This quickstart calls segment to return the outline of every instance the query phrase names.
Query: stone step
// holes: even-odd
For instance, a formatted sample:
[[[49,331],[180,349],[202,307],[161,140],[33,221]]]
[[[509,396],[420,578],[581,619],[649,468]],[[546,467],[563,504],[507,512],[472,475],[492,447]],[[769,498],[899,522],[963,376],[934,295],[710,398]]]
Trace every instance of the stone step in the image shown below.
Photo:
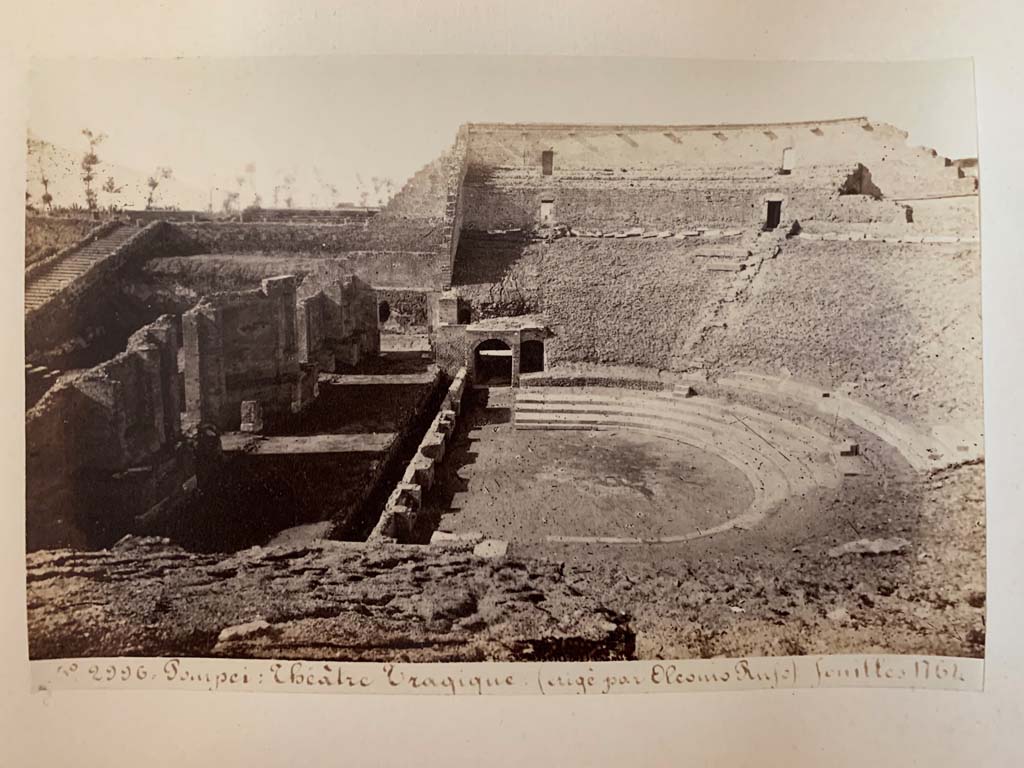
[[[662,392],[639,396],[623,394],[613,397],[601,397],[589,394],[564,392],[550,394],[520,390],[516,400],[516,421],[542,417],[549,413],[604,416],[609,415],[623,416],[634,415],[649,419],[665,419],[672,422],[701,423],[707,426],[735,426],[771,442],[786,446],[787,450],[800,454],[827,453],[832,450],[837,439],[783,417],[736,403],[725,404],[703,397],[685,397],[680,393]]]
[[[729,422],[705,416],[693,416],[676,417],[654,413],[569,413],[552,411],[541,413],[515,414],[515,428],[544,423],[576,424],[584,428],[588,426],[636,427],[660,430],[691,443],[695,439],[719,449],[729,445],[744,453],[800,465],[804,462],[832,466],[832,441],[822,437],[810,444],[797,434],[776,432],[766,435],[739,422]]]

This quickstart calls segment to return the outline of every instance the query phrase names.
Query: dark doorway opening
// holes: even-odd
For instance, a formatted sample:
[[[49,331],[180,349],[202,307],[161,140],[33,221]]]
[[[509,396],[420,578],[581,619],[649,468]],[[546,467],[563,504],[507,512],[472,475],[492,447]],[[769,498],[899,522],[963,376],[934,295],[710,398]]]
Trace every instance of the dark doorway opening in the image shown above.
[[[553,171],[553,150],[542,151],[542,175],[552,175]]]
[[[490,339],[479,344],[474,353],[474,379],[477,384],[489,386],[511,386],[513,354],[511,347],[500,340]]]
[[[767,207],[765,229],[770,230],[776,229],[779,225],[781,220],[782,201],[767,201]]]
[[[390,307],[388,301],[384,301],[379,303],[378,310],[379,322],[383,324],[387,322],[390,317],[391,313]]]
[[[544,345],[543,341],[537,340],[522,341],[520,359],[520,373],[526,373],[539,372],[544,370]]]

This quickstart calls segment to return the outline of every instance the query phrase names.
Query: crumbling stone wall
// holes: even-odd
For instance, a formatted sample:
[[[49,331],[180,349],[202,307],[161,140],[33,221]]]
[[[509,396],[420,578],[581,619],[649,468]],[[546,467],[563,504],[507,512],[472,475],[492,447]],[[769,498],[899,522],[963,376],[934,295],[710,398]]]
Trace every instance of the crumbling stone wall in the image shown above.
[[[378,305],[387,305],[388,319],[381,322],[381,333],[424,333],[430,323],[430,315],[431,291],[393,288],[376,288]]]
[[[58,546],[98,546],[112,541],[135,526],[142,515],[154,515],[184,498],[195,484],[192,453],[182,436],[177,364],[178,338],[174,319],[166,316],[132,334],[125,351],[99,366],[59,382],[26,415],[27,467],[27,533],[29,549]]]
[[[300,363],[315,363],[321,371],[334,371],[337,363],[353,366],[366,356],[378,354],[380,346],[377,294],[369,285],[353,276],[326,282],[308,278],[301,286],[304,296],[298,300],[296,322]]]
[[[447,445],[454,432],[469,376],[467,369],[463,366],[454,376],[437,413],[427,430],[400,480],[389,497],[379,520],[369,536],[369,541],[392,541],[402,543],[425,543],[421,540],[429,537],[429,530],[424,532],[424,523],[428,524],[422,509],[423,496],[432,488],[437,466],[444,460]]]
[[[242,400],[259,400],[266,418],[273,419],[300,409],[315,396],[316,371],[302,365],[299,358],[296,329],[296,277],[289,275],[264,280],[260,289],[208,296],[183,316],[186,409],[188,424],[211,424],[222,430],[239,428]]]

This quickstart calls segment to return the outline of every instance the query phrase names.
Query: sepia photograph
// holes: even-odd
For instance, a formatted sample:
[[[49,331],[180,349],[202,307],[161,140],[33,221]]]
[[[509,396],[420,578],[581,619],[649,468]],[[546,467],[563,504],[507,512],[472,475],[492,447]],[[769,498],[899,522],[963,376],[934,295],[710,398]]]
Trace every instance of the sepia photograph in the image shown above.
[[[510,56],[315,56],[267,58],[35,59],[29,72],[24,242],[25,511],[28,645],[30,659],[190,658],[372,662],[608,662],[871,654],[985,659],[987,587],[979,196],[984,194],[971,60],[845,63]]]

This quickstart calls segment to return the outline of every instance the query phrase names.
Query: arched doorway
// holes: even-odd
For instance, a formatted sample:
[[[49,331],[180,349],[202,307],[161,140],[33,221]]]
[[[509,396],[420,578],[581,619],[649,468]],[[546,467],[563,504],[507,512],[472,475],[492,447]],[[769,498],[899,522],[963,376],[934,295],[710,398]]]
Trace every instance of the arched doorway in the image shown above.
[[[511,386],[512,376],[513,351],[509,345],[497,339],[490,339],[479,343],[474,352],[474,376],[476,384],[490,386]]]
[[[520,354],[520,373],[526,373],[539,372],[544,370],[544,342],[540,340],[527,340],[522,342]]]

